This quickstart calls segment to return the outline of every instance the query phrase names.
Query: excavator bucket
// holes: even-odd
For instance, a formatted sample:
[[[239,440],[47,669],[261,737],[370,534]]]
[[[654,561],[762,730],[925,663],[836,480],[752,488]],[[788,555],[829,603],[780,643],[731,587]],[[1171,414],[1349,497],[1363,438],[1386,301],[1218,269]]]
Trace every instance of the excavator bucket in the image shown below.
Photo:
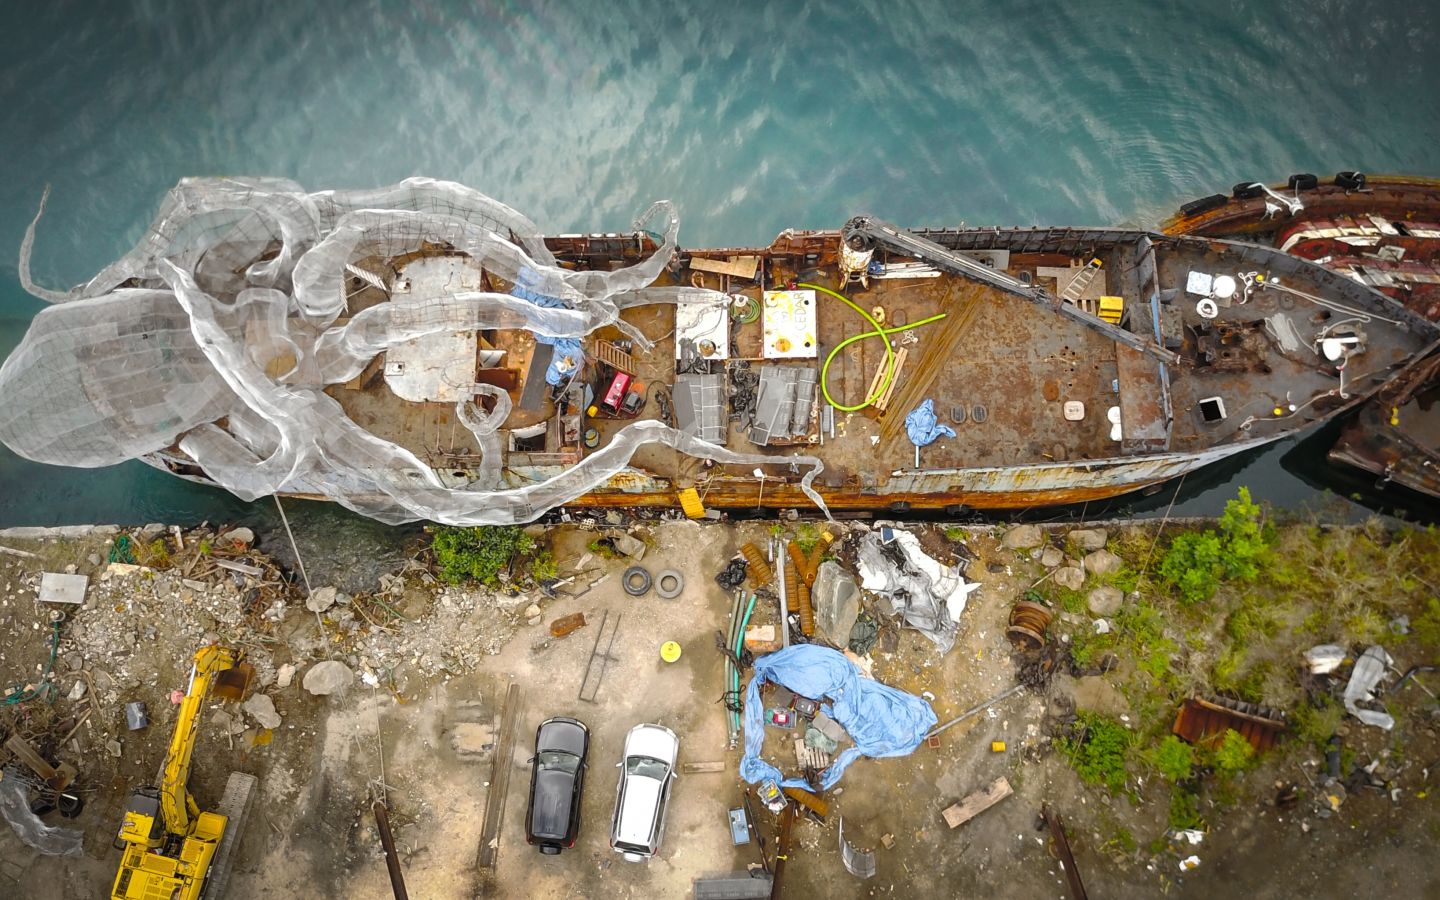
[[[255,674],[254,667],[247,662],[241,662],[236,665],[216,674],[212,686],[212,696],[223,701],[236,702],[243,698]]]

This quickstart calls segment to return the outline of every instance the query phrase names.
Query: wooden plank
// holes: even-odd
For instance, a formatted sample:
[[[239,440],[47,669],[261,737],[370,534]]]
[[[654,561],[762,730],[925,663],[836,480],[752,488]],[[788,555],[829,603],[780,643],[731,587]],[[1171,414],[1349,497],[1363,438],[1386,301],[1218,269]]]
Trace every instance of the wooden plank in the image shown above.
[[[984,789],[968,795],[961,801],[944,810],[942,814],[949,828],[955,828],[1008,797],[1012,795],[1013,791],[1006,778],[1000,777]]]
[[[908,356],[908,348],[902,347],[896,353],[893,374],[883,393],[877,399],[874,404],[875,408],[882,412],[886,411],[889,403],[901,378],[904,366]]]
[[[743,256],[733,257],[727,260],[721,260],[692,256],[689,264],[690,270],[725,275],[752,280],[755,279],[759,257],[754,256]]]
[[[685,774],[720,773],[725,771],[727,767],[725,761],[702,761],[700,762],[686,762],[681,765],[681,771]]]
[[[516,720],[519,714],[521,690],[518,683],[511,682],[506,693],[502,715],[502,722],[492,761],[492,768],[477,858],[477,867],[484,869],[494,869],[498,860],[498,840],[510,774],[513,767],[513,756]]]

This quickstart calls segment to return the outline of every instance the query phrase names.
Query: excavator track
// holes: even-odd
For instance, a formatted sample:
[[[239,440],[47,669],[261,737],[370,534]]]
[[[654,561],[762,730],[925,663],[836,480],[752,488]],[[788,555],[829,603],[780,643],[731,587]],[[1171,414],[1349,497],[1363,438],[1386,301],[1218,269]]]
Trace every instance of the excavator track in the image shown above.
[[[202,900],[222,900],[227,888],[235,850],[243,834],[244,826],[254,799],[258,782],[256,776],[239,772],[231,772],[225,790],[216,812],[227,817],[226,827],[211,863]]]

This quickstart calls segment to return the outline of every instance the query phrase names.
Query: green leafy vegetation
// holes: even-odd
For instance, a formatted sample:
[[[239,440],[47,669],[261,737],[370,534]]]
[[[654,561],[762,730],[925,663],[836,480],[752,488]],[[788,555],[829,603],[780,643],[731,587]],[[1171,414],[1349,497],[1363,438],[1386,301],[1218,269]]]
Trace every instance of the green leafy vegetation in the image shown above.
[[[492,587],[498,583],[500,573],[510,567],[512,560],[530,553],[535,549],[536,541],[519,527],[461,527],[439,526],[434,531],[431,546],[441,580],[454,584],[471,579]]]
[[[1411,622],[1411,632],[1413,639],[1430,648],[1440,648],[1440,598],[1432,597],[1426,602],[1423,612]]]
[[[1167,736],[1143,754],[1145,759],[1158,770],[1161,776],[1172,782],[1180,782],[1188,780],[1192,773],[1195,760],[1194,747],[1172,734]]]
[[[1231,775],[1238,773],[1249,767],[1255,756],[1254,748],[1247,739],[1233,729],[1227,729],[1213,753],[1213,761],[1216,768],[1224,774]]]
[[[528,571],[532,579],[538,583],[552,581],[558,577],[558,564],[550,550],[542,550],[534,554],[529,564]]]
[[[1190,790],[1177,786],[1172,788],[1168,814],[1168,824],[1171,829],[1180,830],[1195,828],[1202,828],[1205,824],[1199,812],[1199,795]]]
[[[966,530],[959,526],[944,526],[943,533],[946,539],[952,542],[964,542],[968,536]]]
[[[1202,532],[1185,532],[1175,538],[1161,561],[1158,572],[1161,581],[1179,592],[1181,601],[1190,606],[1212,599],[1223,577],[1252,582],[1258,577],[1273,540],[1273,530],[1265,525],[1261,508],[1252,501],[1247,487],[1240,487],[1237,499],[1229,501],[1219,522],[1220,530],[1208,529]]]
[[[1133,736],[1122,723],[1096,713],[1082,712],[1078,717],[1075,736],[1058,738],[1055,745],[1069,761],[1081,779],[1090,784],[1103,785],[1114,791],[1123,790],[1127,778],[1126,757],[1132,745]]]
[[[804,522],[797,525],[794,542],[802,553],[807,555],[812,552],[820,538],[820,529],[813,523]]]

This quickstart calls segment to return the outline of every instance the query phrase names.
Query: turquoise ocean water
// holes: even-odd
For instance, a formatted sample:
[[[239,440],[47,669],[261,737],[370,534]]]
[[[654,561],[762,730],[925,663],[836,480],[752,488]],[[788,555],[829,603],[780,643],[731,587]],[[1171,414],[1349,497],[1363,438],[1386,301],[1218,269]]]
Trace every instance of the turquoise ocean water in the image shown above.
[[[548,231],[623,230],[652,199],[673,198],[682,213],[681,243],[692,246],[764,244],[783,228],[834,227],[864,211],[907,224],[1154,224],[1181,202],[1248,180],[1345,169],[1440,175],[1440,4],[1433,2],[942,2],[938,0],[754,3],[245,2],[158,2],[14,4],[7,13],[10,41],[0,66],[0,353],[8,353],[41,305],[20,290],[13,257],[46,183],[54,189],[33,256],[36,278],[59,288],[85,280],[139,238],[165,191],[186,175],[258,174],[291,176],[312,189],[386,184],[416,173],[466,182],[523,210]],[[267,518],[229,495],[172,479],[139,463],[101,470],[60,469],[29,463],[0,448],[0,525]],[[1312,476],[1294,473],[1324,447],[1287,444],[1187,484],[1176,510],[1210,513],[1242,482],[1279,504],[1313,500]]]

